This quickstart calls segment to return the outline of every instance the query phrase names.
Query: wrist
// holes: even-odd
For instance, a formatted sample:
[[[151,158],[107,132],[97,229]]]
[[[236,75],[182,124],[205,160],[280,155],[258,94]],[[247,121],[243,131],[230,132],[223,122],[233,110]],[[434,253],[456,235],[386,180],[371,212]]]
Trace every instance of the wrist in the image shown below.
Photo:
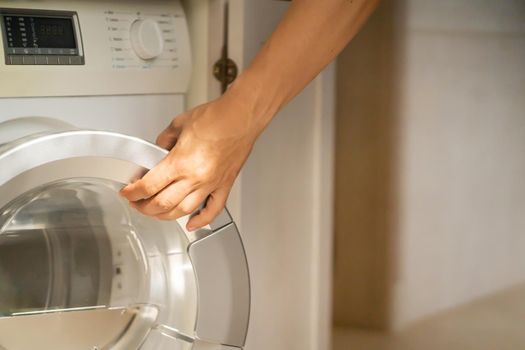
[[[266,127],[280,108],[279,104],[274,102],[276,100],[272,94],[274,93],[273,89],[268,89],[264,88],[264,78],[257,72],[249,68],[240,75],[226,92],[222,99],[230,101],[236,105],[241,109],[243,117],[248,126],[257,136],[261,134]]]

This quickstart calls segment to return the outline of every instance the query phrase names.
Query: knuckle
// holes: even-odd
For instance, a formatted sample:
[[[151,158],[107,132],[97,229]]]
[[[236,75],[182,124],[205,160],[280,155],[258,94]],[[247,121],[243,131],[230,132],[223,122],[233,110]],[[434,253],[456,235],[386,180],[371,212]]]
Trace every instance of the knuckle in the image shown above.
[[[188,117],[187,113],[184,113],[180,115],[172,119],[172,120],[168,127],[171,131],[175,131],[180,129],[183,125],[185,121]]]
[[[153,201],[153,205],[158,208],[164,211],[167,211],[173,208],[174,204],[170,199],[162,198],[157,198]]]
[[[156,184],[152,183],[144,183],[142,187],[145,194],[149,196],[151,196],[157,193],[158,190]]]
[[[173,118],[171,122],[168,127],[169,130],[172,131],[176,130],[178,129],[180,125],[180,121],[179,118]]]
[[[179,205],[177,209],[184,214],[187,215],[191,214],[193,212],[193,208],[190,205],[186,204],[182,203],[184,204]]]
[[[195,168],[194,173],[195,178],[200,182],[208,182],[213,179],[216,172],[215,171],[215,167],[211,164],[201,164],[201,165]]]

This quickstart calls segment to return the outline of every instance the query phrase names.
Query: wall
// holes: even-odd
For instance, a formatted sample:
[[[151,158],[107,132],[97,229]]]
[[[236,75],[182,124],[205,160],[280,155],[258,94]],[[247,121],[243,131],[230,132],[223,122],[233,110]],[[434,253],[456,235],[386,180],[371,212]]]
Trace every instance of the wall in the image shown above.
[[[390,275],[389,252],[394,227],[391,215],[391,203],[394,195],[395,155],[395,132],[398,123],[395,104],[398,98],[395,86],[397,65],[394,59],[392,8],[389,3],[383,2],[364,28],[339,57],[337,67],[336,178],[335,187],[335,241],[334,318],[336,325],[383,328],[387,327],[389,316]]]
[[[396,317],[393,324],[403,324],[430,313],[448,308],[513,285],[525,280],[525,90],[525,3],[521,1],[502,0],[484,1],[413,1],[407,3],[406,39],[401,86],[401,122],[400,225],[399,266],[400,274],[396,292]]]
[[[350,45],[339,61],[338,88],[345,87],[348,93],[339,90],[338,115],[338,165],[336,253],[355,252],[356,257],[336,260],[336,290],[339,282],[353,297],[347,300],[336,292],[335,310],[344,310],[335,318],[339,324],[399,328],[421,318],[525,281],[525,98],[525,2],[509,0],[450,0],[444,1],[407,0],[385,2],[375,21],[361,39]]]
[[[241,175],[242,187],[242,219],[246,245],[253,279],[253,315],[246,347],[251,350],[282,349],[326,350],[330,348],[331,251],[332,231],[331,208],[332,198],[333,110],[333,67],[329,67],[277,116],[258,141]],[[278,23],[288,6],[288,2],[250,0],[244,2],[244,21],[243,42],[244,62],[248,64]]]
[[[252,286],[252,313],[246,348],[252,350],[328,350],[331,330],[331,279],[333,158],[334,70],[332,65],[323,73],[299,96],[280,113],[258,141],[237,182],[228,204],[236,221],[240,224],[250,267]],[[229,53],[241,70],[249,63],[272,32],[289,6],[288,1],[230,0]],[[189,28],[195,44],[195,63],[199,70],[195,74],[189,100],[192,105],[217,96],[216,83],[211,77],[209,68],[218,57],[216,40],[221,41],[222,21],[223,0],[186,0],[185,4],[193,21]]]

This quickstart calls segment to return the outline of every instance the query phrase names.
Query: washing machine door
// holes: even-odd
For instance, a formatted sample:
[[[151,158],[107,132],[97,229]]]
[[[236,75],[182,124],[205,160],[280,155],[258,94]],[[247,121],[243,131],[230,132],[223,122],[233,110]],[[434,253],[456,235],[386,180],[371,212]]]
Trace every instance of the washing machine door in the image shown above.
[[[166,155],[166,151],[140,139],[108,132],[75,130],[54,127],[50,130],[11,140],[0,147],[0,349],[11,350],[46,349],[60,350],[205,349],[235,349],[244,346],[249,318],[250,300],[249,274],[243,245],[236,227],[226,210],[209,226],[191,234],[184,229],[185,219],[169,222],[154,220],[131,209],[118,193],[122,186],[154,166]]]

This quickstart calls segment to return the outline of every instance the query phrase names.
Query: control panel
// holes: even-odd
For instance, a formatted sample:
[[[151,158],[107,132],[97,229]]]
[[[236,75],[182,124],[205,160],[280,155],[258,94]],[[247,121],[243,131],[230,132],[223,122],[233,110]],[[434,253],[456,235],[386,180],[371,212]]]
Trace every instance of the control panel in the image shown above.
[[[45,65],[49,64],[76,65],[84,64],[82,45],[77,15],[73,12],[53,11],[44,11],[17,9],[0,9],[0,22],[2,33],[6,65]]]
[[[186,93],[191,75],[191,58],[189,38],[185,14],[179,0],[153,0],[147,1],[125,0],[110,2],[96,0],[70,1],[66,0],[42,1],[21,0],[8,3],[10,7],[0,7],[0,58],[0,75],[7,84],[0,84],[0,97],[105,95]]]
[[[177,69],[179,60],[178,54],[179,52],[177,33],[175,21],[183,15],[179,13],[169,14],[164,13],[152,14],[137,12],[110,11],[110,10],[105,12],[107,25],[108,37],[112,54],[113,68],[118,69],[141,68],[143,69],[154,68]]]

